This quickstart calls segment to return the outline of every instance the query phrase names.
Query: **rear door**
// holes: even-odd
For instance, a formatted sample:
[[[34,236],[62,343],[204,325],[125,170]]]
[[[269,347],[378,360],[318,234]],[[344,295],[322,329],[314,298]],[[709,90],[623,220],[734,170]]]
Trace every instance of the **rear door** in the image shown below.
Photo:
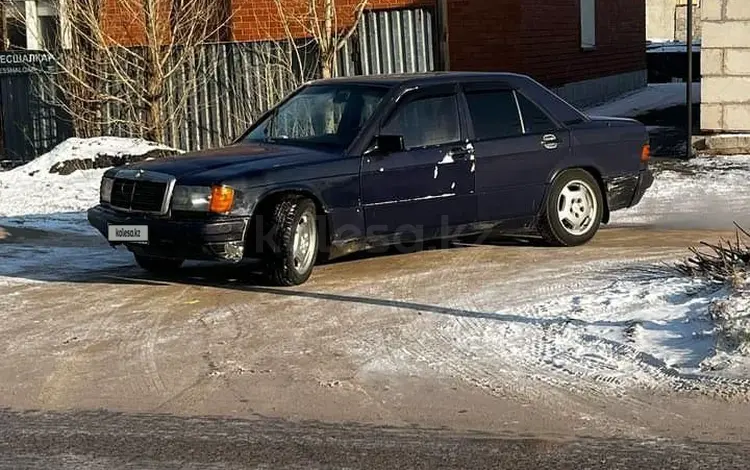
[[[457,84],[422,87],[405,94],[388,114],[379,131],[380,135],[403,135],[405,147],[404,151],[385,155],[369,154],[364,157],[361,178],[363,207],[369,235],[412,232],[419,237],[433,234],[438,229],[474,221],[476,214],[476,201],[474,197],[473,155],[467,143],[465,118],[461,112]]]
[[[477,195],[479,221],[497,221],[525,217],[537,213],[545,193],[547,179],[557,166],[570,152],[570,134],[564,127],[557,123],[540,107],[520,92],[503,83],[470,83],[463,86],[465,100],[470,122],[470,138],[475,150],[476,166],[475,186]]]

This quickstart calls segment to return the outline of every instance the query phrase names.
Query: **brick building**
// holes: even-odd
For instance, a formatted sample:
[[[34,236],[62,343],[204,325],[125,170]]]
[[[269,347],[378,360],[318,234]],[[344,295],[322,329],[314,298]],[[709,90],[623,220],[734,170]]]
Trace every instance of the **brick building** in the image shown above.
[[[431,12],[435,40],[429,45],[435,57],[435,67],[453,70],[510,71],[529,74],[578,104],[590,104],[645,85],[646,77],[645,39],[646,35],[646,13],[644,0],[369,0],[368,11],[400,9],[424,9]],[[223,40],[252,41],[284,38],[284,28],[273,0],[216,0],[217,8],[225,8],[232,16]],[[59,27],[49,20],[49,3],[56,0],[17,0],[25,7],[27,39],[22,46],[31,48],[40,47],[47,37],[54,37],[46,29]],[[139,34],[132,18],[121,13],[116,0],[108,0],[104,21],[109,33],[117,40],[130,44],[138,42]],[[351,25],[353,8],[359,0],[337,0],[339,26]],[[291,16],[304,12],[304,0],[282,0],[289,6]],[[15,31],[15,37],[23,37],[23,31]],[[302,36],[303,32],[299,27],[293,32]]]

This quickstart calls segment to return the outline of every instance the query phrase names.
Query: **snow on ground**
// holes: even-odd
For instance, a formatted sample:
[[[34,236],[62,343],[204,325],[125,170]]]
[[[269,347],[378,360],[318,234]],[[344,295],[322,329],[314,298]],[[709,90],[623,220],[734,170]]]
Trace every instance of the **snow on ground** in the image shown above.
[[[698,390],[721,396],[750,392],[750,295],[723,286],[680,276],[666,265],[690,255],[686,246],[683,253],[672,252],[658,259],[563,265],[554,273],[541,274],[533,267],[528,267],[528,279],[520,279],[517,286],[485,284],[480,293],[459,294],[448,299],[436,297],[452,306],[448,313],[455,318],[438,315],[387,337],[350,346],[365,362],[364,372],[418,374],[426,370],[475,383],[491,391],[516,378],[533,378],[567,388],[611,386],[620,391],[624,387],[677,390]],[[734,220],[750,228],[750,156],[697,158],[689,162],[670,162],[658,166],[655,183],[638,207],[613,214],[613,226],[641,225],[668,228],[717,229],[732,230]],[[397,341],[403,346],[394,351],[390,345]]]
[[[98,155],[120,156],[125,155],[142,155],[153,150],[167,148],[157,144],[139,139],[102,137],[89,139],[72,138],[65,141],[46,154],[25,165],[6,172],[0,172],[0,225],[36,227],[44,229],[93,233],[91,228],[86,221],[85,211],[98,203],[100,180],[105,170],[89,170],[77,171],[70,175],[64,176],[49,173],[50,168],[57,163],[73,159],[96,159]]]
[[[651,111],[661,110],[686,104],[686,83],[666,83],[664,84],[649,84],[646,88],[638,90],[612,101],[595,107],[584,109],[587,114],[595,116],[635,117]],[[701,83],[693,83],[693,98],[695,103],[700,103],[701,93]]]
[[[715,351],[720,330],[707,313],[714,301],[727,298],[723,288],[692,279],[681,278],[659,270],[636,269],[629,261],[563,267],[542,280],[534,279],[534,268],[529,268],[529,278],[515,280],[515,290],[489,285],[478,291],[435,300],[440,306],[402,304],[422,310],[420,318],[407,326],[369,333],[365,338],[355,336],[346,340],[349,348],[362,363],[362,374],[375,374],[448,377],[465,381],[502,396],[519,384],[538,381],[567,390],[589,393],[621,393],[629,389],[664,391],[690,390],[721,397],[743,396],[750,391],[750,358],[735,351]]]
[[[689,161],[667,162],[658,164],[655,182],[639,205],[633,208],[612,213],[612,224],[617,226],[626,225],[647,225],[656,223],[663,228],[699,229],[706,228],[723,228],[732,231],[734,221],[750,228],[750,184],[750,156],[729,156],[725,157],[700,157]]]

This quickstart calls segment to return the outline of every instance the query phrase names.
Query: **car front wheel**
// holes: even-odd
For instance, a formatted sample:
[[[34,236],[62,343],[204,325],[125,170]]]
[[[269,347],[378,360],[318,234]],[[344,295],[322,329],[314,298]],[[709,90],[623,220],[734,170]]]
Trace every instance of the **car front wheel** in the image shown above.
[[[546,242],[555,246],[576,246],[585,244],[593,238],[600,227],[604,211],[604,201],[600,186],[591,174],[583,170],[575,169],[562,172],[554,181],[551,187],[540,218],[539,231]]]
[[[266,271],[272,283],[281,286],[292,286],[302,284],[308,280],[311,275],[317,259],[319,246],[319,230],[316,206],[311,200],[296,196],[289,196],[281,199],[274,207],[266,226],[271,244],[265,256]]]

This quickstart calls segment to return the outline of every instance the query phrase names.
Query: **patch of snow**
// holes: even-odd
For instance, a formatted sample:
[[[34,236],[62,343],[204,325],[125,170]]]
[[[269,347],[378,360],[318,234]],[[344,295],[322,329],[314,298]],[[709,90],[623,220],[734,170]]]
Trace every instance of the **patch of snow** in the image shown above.
[[[611,225],[657,225],[663,228],[706,229],[721,229],[732,230],[734,221],[750,228],[750,213],[747,209],[750,205],[750,156],[725,156],[720,157],[698,157],[685,162],[674,163],[655,173],[655,182],[638,205],[632,208],[612,213]]]
[[[451,164],[455,163],[452,154],[448,153],[448,155],[447,153],[439,163],[438,161],[438,165]]]
[[[85,211],[98,203],[100,181],[105,169],[89,170],[81,170],[65,176],[49,173],[50,168],[57,163],[73,159],[95,159],[101,154],[113,156],[128,155],[142,155],[152,150],[169,148],[139,139],[133,139],[109,137],[86,139],[70,138],[50,151],[27,164],[5,172],[0,172],[0,225],[36,227],[50,230],[91,232],[94,230],[87,224]]]
[[[680,53],[687,54],[687,48],[688,44],[687,41],[653,41],[647,45],[647,53]],[[693,43],[693,52],[696,53],[701,51],[701,42],[699,41]]]
[[[434,169],[433,178],[436,179],[438,178],[439,172],[439,168],[437,164]]]
[[[747,285],[731,292],[727,297],[713,303],[709,311],[715,326],[713,333],[718,337],[716,353],[704,362],[704,367],[728,375],[746,377],[750,376],[750,329],[750,291]]]
[[[434,374],[466,381],[491,391],[518,380],[537,380],[570,389],[600,390],[604,387],[662,390],[688,389],[727,393],[744,393],[748,386],[747,377],[730,376],[707,366],[715,355],[716,332],[708,312],[713,302],[724,297],[726,291],[701,281],[663,273],[644,273],[633,270],[634,262],[613,266],[599,273],[580,273],[581,267],[560,269],[562,278],[569,279],[568,287],[554,285],[543,288],[537,282],[548,283],[555,277],[545,276],[545,280],[519,279],[512,290],[520,300],[509,297],[504,286],[483,286],[481,293],[452,295],[447,305],[435,306],[424,305],[419,318],[395,331],[398,349],[390,346],[392,340],[386,336],[379,340],[370,337],[365,346],[351,344],[352,351],[363,357],[363,371],[378,373]],[[750,357],[734,357],[738,367],[750,367]]]
[[[665,83],[663,84],[650,84],[643,89],[632,92],[607,103],[583,110],[589,115],[596,116],[628,117],[633,118],[646,113],[686,104],[686,83]],[[701,95],[701,83],[693,83],[693,97],[695,104],[700,103]]]

